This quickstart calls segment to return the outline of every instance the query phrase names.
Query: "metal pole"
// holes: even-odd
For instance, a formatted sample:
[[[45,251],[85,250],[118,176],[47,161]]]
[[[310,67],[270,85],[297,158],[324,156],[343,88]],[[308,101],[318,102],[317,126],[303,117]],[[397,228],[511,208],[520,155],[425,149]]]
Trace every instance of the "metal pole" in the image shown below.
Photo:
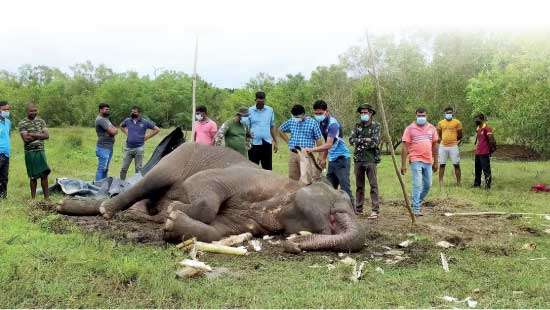
[[[410,217],[413,225],[415,222],[415,216],[411,208],[408,194],[407,193],[404,182],[400,173],[395,157],[395,149],[394,149],[390,134],[385,111],[381,93],[381,89],[378,76],[376,69],[375,60],[371,46],[368,33],[367,31],[367,41],[369,57],[371,62],[372,68],[372,73],[374,77],[376,85],[377,91],[377,96],[380,110],[384,126],[384,130],[386,138],[389,143],[391,155],[395,172],[397,176],[400,183],[404,198],[405,202],[405,207]]]
[[[193,71],[192,92],[192,120],[191,124],[192,126],[192,130],[191,139],[194,140],[195,132],[195,124],[196,102],[196,83],[197,73],[196,68],[197,68],[198,46],[198,35],[196,38],[195,50],[194,61]]]

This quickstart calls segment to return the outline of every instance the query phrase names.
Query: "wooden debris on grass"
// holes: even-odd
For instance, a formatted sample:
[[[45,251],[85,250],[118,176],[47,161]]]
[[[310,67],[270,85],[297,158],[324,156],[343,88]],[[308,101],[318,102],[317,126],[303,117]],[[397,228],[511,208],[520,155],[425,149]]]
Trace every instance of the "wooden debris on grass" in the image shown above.
[[[260,240],[255,239],[253,240],[249,240],[249,245],[255,250],[253,251],[260,252],[262,249],[262,244]]]
[[[537,246],[536,245],[535,243],[527,243],[522,246],[523,251],[524,250],[528,250],[531,251],[535,250]]]
[[[207,243],[198,241],[197,242],[195,238],[184,241],[176,246],[185,251],[199,251],[213,253],[235,255],[243,255],[247,254],[247,249],[243,247],[235,247],[227,246],[219,244]]]
[[[214,270],[210,266],[202,262],[195,259],[185,259],[177,263],[184,267],[177,270],[176,275],[181,278],[189,278],[198,277],[203,275],[208,272],[212,272]]]
[[[445,241],[441,241],[436,244],[437,246],[442,248],[447,249],[451,247],[454,247],[455,245],[449,242]]]
[[[400,243],[399,242],[399,247],[405,248],[410,246],[410,245],[414,243],[414,241],[412,240],[406,240],[404,241]]]
[[[447,259],[445,255],[443,254],[445,253],[440,252],[440,257],[442,266],[445,272],[449,272],[449,268]]]
[[[520,216],[527,215],[538,216],[542,216],[546,219],[550,219],[550,215],[548,214],[532,213],[527,213],[505,212],[476,212],[456,213],[452,213],[448,212],[443,214],[445,215],[443,216],[450,217],[481,217],[486,216],[484,217],[497,216]]]
[[[248,232],[242,234],[236,235],[232,235],[228,237],[221,239],[222,240],[212,242],[212,244],[215,244],[227,246],[232,246],[234,245],[244,243],[242,242],[248,241],[252,239],[252,234]]]

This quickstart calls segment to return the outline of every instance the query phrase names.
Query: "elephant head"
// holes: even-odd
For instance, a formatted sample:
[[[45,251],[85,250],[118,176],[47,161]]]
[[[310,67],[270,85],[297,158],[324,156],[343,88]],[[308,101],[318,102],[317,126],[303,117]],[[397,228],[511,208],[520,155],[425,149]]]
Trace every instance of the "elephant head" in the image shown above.
[[[296,232],[303,230],[315,233],[307,236],[300,236],[286,242],[285,249],[290,252],[299,252],[303,250],[322,250],[355,251],[359,250],[363,247],[366,236],[358,222],[348,195],[342,191],[336,190],[326,183],[322,182],[317,182],[299,189],[295,194],[294,201],[294,207],[284,214],[284,218],[281,220],[287,232]]]

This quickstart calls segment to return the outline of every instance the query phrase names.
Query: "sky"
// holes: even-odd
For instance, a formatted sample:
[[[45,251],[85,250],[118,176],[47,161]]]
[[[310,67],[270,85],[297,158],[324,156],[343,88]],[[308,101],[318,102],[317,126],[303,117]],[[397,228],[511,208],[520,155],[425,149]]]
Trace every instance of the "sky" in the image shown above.
[[[380,34],[414,29],[433,31],[451,30],[468,31],[522,31],[550,29],[550,1],[523,0],[519,1],[467,0],[453,1],[437,0],[389,0],[367,1],[338,0],[332,1],[284,0],[270,1],[228,0],[224,1],[112,0],[32,1],[3,1],[1,6],[0,47],[0,69],[14,72],[23,64],[53,66],[68,72],[70,65],[90,60],[95,65],[104,64],[117,72],[130,70],[151,76],[163,70],[174,70],[192,73],[196,38],[198,38],[198,56],[197,71],[200,76],[219,87],[238,88],[261,71],[276,77],[284,77],[287,73],[307,75],[318,66],[337,63],[339,55],[364,40],[364,33]]]

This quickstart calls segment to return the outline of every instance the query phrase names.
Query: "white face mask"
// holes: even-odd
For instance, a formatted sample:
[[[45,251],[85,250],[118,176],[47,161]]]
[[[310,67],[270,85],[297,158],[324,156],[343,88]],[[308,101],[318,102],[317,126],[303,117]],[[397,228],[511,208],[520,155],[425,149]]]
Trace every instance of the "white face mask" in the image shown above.
[[[8,111],[1,111],[1,114],[0,115],[4,118],[9,118],[10,114],[10,112]]]
[[[195,117],[197,121],[199,121],[203,120],[203,118],[202,114],[196,114]]]

